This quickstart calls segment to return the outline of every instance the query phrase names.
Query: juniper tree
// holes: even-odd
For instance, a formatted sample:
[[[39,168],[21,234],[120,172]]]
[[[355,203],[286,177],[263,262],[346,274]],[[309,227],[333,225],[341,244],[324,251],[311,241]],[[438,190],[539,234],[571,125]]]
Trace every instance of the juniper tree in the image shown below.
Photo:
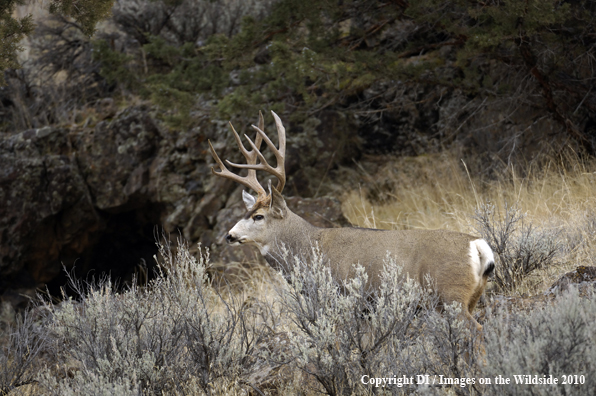
[[[33,32],[34,28],[31,15],[16,19],[13,15],[16,6],[31,3],[31,1],[19,0],[0,0],[0,67],[3,71],[9,68],[19,68],[18,57],[18,52],[23,49],[19,44],[22,39]],[[114,0],[54,0],[50,2],[49,11],[53,13],[59,13],[73,18],[85,34],[89,35],[93,34],[97,22],[107,17],[113,4]],[[2,73],[0,76],[0,85],[4,85],[4,77]]]
[[[186,115],[197,95],[215,98],[219,118],[245,117],[264,107],[289,113],[293,122],[306,125],[312,117],[329,108],[370,118],[389,110],[412,106],[424,98],[419,95],[408,102],[399,92],[402,85],[417,86],[419,91],[428,92],[439,87],[441,92],[461,91],[467,100],[488,98],[506,103],[524,103],[541,109],[560,126],[560,130],[593,154],[596,135],[596,123],[592,115],[596,109],[596,91],[593,87],[596,3],[584,0],[568,2],[550,0],[470,1],[423,0],[415,2],[282,0],[270,3],[266,11],[245,7],[240,29],[236,18],[232,28],[186,42],[174,41],[163,31],[147,31],[142,62],[138,59],[120,67],[137,66],[136,79],[125,78],[120,83],[136,86],[137,91],[170,110]],[[196,3],[186,0],[166,2],[168,12],[194,7],[212,7],[210,12],[226,14],[232,12],[217,1]],[[113,71],[109,64],[104,69]]]

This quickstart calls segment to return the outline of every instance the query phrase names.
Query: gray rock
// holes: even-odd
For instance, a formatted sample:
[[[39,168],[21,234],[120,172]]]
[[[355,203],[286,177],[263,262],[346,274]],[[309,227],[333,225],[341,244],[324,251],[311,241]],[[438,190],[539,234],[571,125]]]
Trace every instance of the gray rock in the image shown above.
[[[93,269],[97,275],[104,271],[128,281],[139,267],[151,267],[155,252],[154,226],[161,227],[175,239],[179,232],[192,245],[198,242],[211,249],[212,260],[224,268],[233,268],[232,264],[250,265],[264,263],[259,253],[251,247],[234,248],[226,246],[222,237],[244,213],[238,185],[230,181],[215,177],[211,173],[212,160],[207,149],[207,138],[219,142],[222,157],[237,160],[238,150],[229,140],[230,134],[226,125],[208,122],[186,131],[163,132],[151,117],[146,107],[127,108],[92,127],[48,128],[29,130],[9,136],[0,136],[0,296],[18,288],[32,290],[49,282],[65,283],[62,267],[72,268],[76,264],[76,275],[84,276]],[[319,188],[328,170],[352,154],[351,143],[342,144],[341,122],[335,130],[329,125],[341,121],[336,113],[329,113],[310,133],[314,136],[306,137],[298,133],[291,135],[304,150],[297,149],[288,154],[289,190],[304,198],[287,198],[289,207],[315,225],[327,227],[346,225],[339,202],[330,198],[306,198]]]

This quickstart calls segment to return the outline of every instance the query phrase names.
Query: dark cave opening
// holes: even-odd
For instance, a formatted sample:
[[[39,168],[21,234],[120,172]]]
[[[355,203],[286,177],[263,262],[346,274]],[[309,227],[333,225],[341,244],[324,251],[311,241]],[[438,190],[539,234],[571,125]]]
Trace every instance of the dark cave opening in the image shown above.
[[[88,245],[81,253],[71,252],[67,248],[62,251],[59,258],[61,270],[52,280],[46,283],[47,290],[52,297],[61,299],[64,292],[68,296],[77,297],[75,291],[68,285],[68,273],[76,279],[85,282],[95,282],[108,277],[115,286],[120,289],[127,287],[134,280],[138,283],[143,284],[154,277],[155,261],[154,257],[158,252],[156,241],[156,236],[159,232],[160,217],[163,209],[158,205],[145,205],[140,208],[118,213],[98,211],[101,221],[101,226],[91,234]]]

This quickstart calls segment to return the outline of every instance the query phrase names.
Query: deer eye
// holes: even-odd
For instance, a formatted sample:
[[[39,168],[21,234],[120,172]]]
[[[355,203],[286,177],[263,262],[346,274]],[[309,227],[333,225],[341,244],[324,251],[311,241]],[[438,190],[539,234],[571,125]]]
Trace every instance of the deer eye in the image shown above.
[[[264,219],[264,216],[262,215],[256,215],[252,218],[256,221],[259,221]]]

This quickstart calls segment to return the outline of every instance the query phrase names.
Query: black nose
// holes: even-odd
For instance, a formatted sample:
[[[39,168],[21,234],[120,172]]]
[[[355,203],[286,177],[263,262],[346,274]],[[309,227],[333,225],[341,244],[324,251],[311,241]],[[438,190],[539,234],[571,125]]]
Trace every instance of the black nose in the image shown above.
[[[225,238],[227,243],[232,243],[237,241],[237,238],[236,238],[230,234],[227,234]]]

